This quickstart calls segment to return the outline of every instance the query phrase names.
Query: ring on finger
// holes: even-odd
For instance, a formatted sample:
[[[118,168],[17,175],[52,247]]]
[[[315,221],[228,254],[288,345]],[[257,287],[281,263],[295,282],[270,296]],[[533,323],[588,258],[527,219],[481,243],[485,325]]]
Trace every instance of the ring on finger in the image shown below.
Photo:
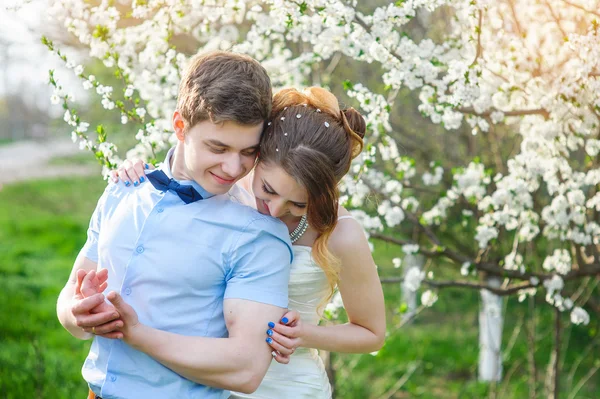
[[[92,334],[96,335],[95,327],[96,326],[92,327]]]

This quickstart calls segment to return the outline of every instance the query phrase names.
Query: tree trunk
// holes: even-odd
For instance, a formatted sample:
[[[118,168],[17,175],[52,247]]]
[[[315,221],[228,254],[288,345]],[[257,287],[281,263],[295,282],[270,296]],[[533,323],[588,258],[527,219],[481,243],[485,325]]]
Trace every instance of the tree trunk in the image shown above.
[[[502,312],[502,298],[494,294],[487,290],[481,290],[482,305],[479,314],[479,342],[480,346],[478,375],[480,381],[500,381],[502,376],[502,357],[501,348],[503,321]],[[500,279],[495,277],[487,278],[487,283],[491,286],[496,287],[500,287]]]
[[[407,304],[407,309],[402,318],[403,323],[409,323],[414,317],[418,307],[417,292],[407,288],[406,284],[402,282],[402,302]],[[403,277],[406,277],[407,271],[414,267],[416,267],[422,271],[425,259],[422,255],[418,254],[417,255],[409,254],[404,257],[403,262]]]

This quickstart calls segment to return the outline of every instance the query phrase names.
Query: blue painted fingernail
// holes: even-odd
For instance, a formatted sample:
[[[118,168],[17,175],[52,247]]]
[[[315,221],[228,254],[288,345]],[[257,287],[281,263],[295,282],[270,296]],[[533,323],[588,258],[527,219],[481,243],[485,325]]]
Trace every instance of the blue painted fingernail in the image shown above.
[[[149,164],[145,163],[144,165],[145,169],[149,169]]]
[[[142,183],[146,180],[145,179],[142,175],[142,177],[140,177],[140,183]]]
[[[269,337],[267,339],[266,337],[266,342],[270,344],[272,343],[272,339],[273,338]]]
[[[280,320],[285,324],[287,324],[289,320],[287,319],[289,318],[285,317]]]
[[[266,331],[267,335],[272,336],[273,334],[273,330],[270,329]]]
[[[132,184],[135,184],[133,185],[137,187],[139,183],[137,182],[139,181],[136,181]]]
[[[130,186],[130,182],[128,181],[126,181],[125,184],[126,187],[129,187]]]
[[[272,322],[269,322],[268,325],[270,328],[274,328],[275,326],[276,325]]]

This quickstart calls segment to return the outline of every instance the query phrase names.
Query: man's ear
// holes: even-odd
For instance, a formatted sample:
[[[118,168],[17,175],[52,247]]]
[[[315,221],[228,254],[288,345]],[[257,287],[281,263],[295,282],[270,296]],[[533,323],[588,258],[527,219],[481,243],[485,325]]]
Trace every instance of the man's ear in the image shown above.
[[[183,142],[185,138],[185,122],[182,116],[179,112],[180,111],[175,111],[173,114],[172,121],[173,129],[179,141]]]

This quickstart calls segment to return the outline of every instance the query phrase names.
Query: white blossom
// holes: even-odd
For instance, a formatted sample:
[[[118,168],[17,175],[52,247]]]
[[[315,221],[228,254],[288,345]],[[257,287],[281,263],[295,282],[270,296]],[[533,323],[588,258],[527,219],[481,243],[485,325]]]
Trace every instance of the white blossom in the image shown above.
[[[403,289],[414,292],[418,290],[422,282],[425,277],[425,273],[417,267],[413,266],[407,270],[405,277],[404,275],[404,280],[402,284]]]
[[[590,321],[590,317],[587,311],[580,307],[576,307],[571,311],[570,318],[572,323],[578,325],[582,324],[584,325],[588,325]]]
[[[402,246],[402,252],[403,250],[404,254],[409,255],[417,253],[419,250],[419,245],[415,244],[407,244]]]
[[[436,293],[430,290],[427,290],[422,293],[421,298],[421,302],[423,306],[427,307],[431,307],[438,299],[438,297]]]

